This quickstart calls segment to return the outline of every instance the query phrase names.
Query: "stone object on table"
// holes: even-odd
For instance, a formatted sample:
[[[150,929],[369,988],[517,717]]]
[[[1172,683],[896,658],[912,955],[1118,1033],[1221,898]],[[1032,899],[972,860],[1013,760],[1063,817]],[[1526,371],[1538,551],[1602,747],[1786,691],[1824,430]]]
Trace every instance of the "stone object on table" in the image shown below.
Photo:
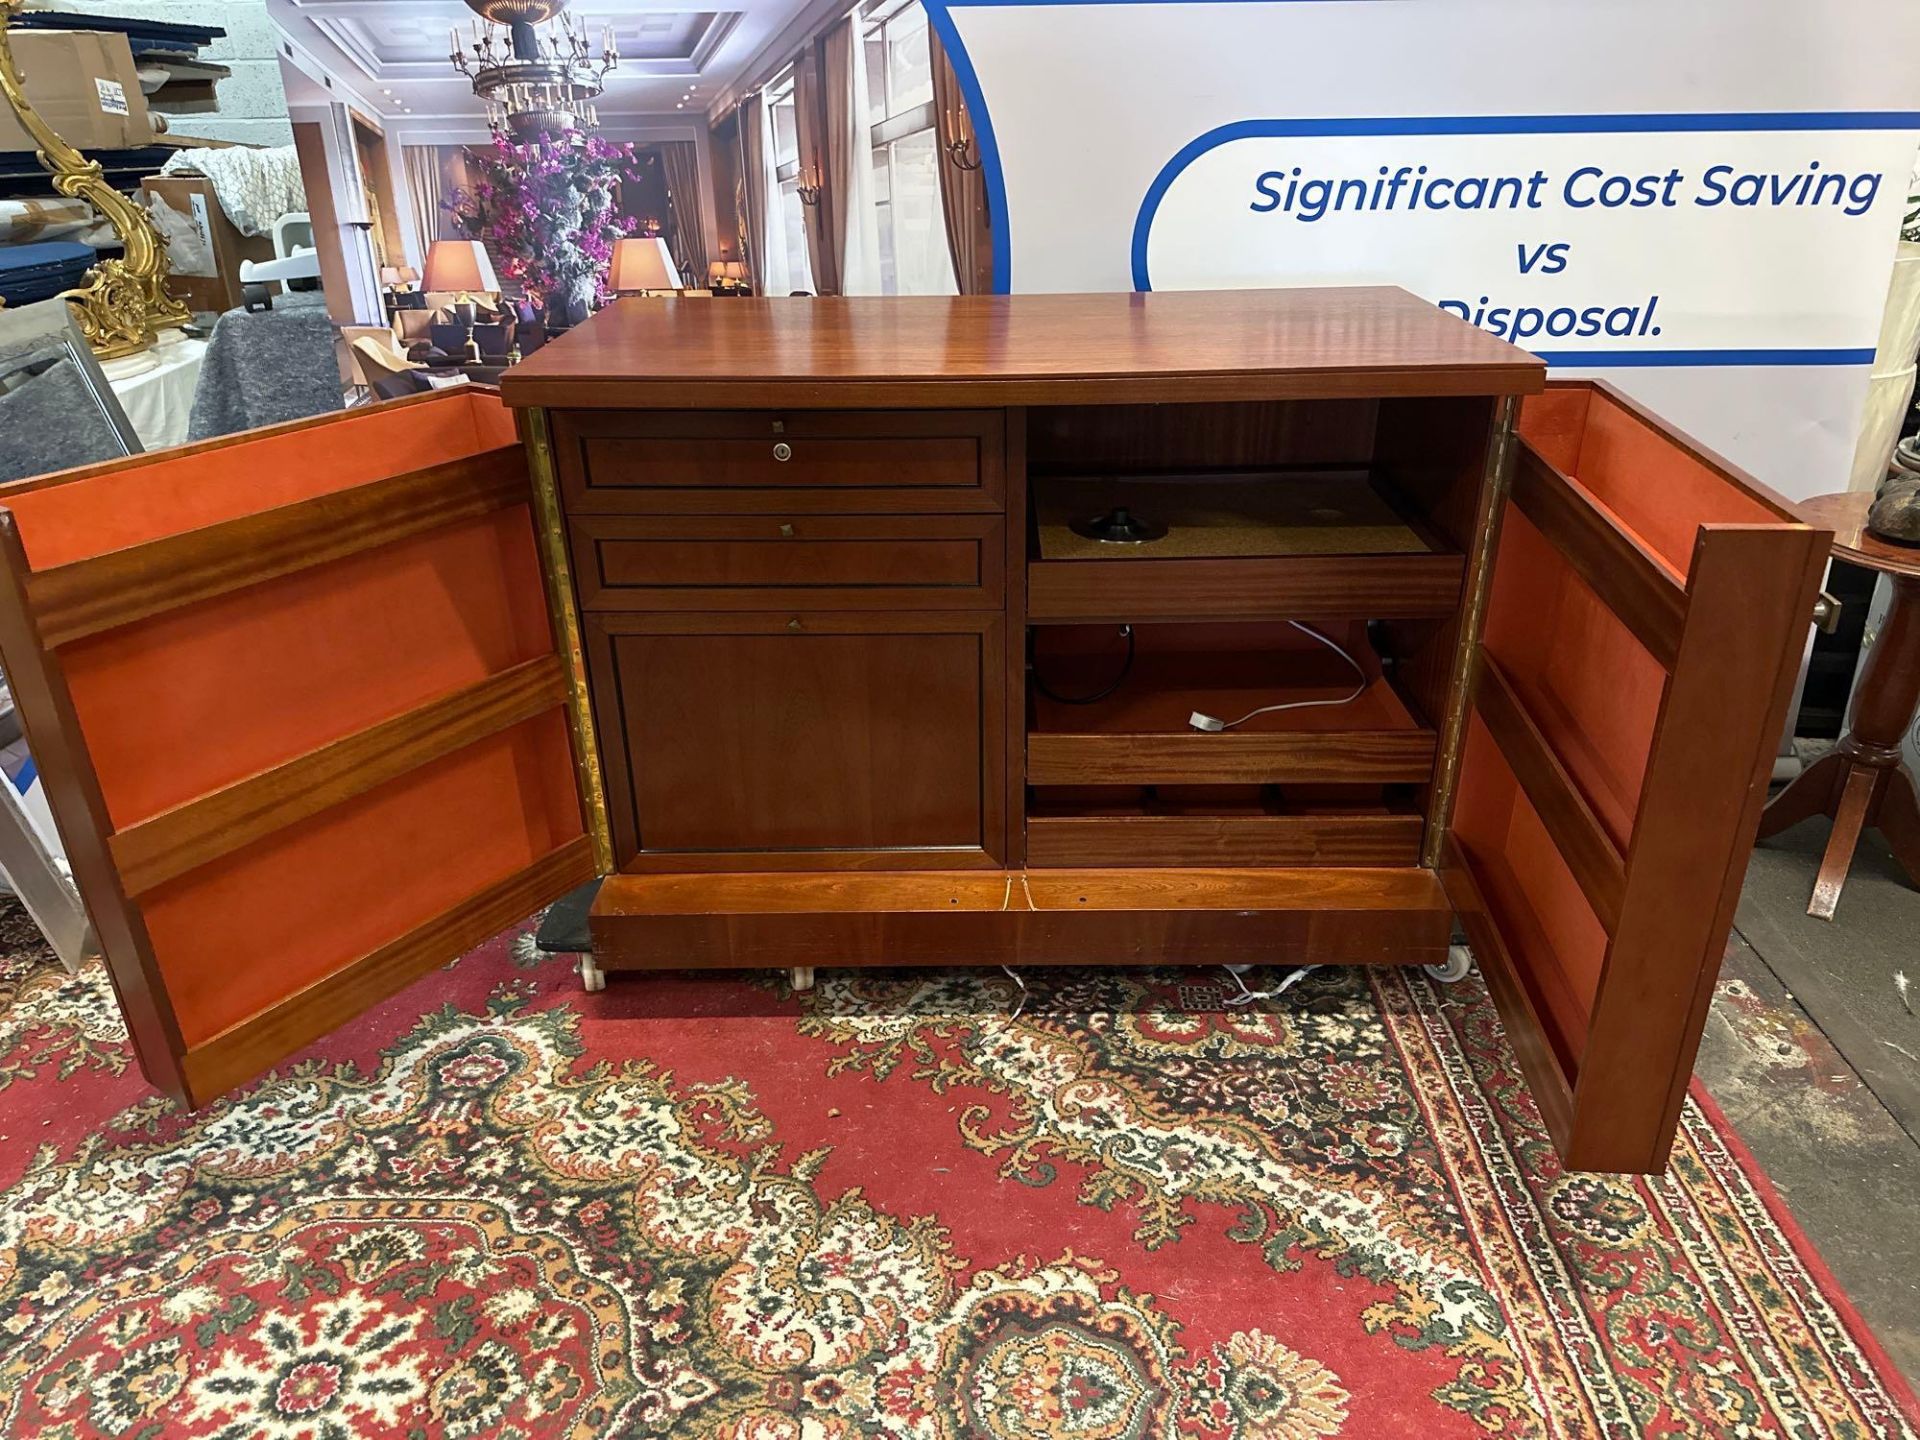
[[[1881,488],[1868,514],[1867,526],[1875,535],[1890,541],[1920,545],[1920,479],[1902,478],[1890,482]]]

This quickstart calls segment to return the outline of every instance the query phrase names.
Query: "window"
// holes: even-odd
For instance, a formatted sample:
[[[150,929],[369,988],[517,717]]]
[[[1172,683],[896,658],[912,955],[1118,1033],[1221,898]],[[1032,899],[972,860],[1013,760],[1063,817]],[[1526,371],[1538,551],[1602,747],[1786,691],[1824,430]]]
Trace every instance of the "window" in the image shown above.
[[[769,244],[762,282],[763,294],[777,296],[814,289],[806,232],[805,209],[799,194],[800,172],[799,139],[793,70],[788,70],[771,82],[765,93],[775,184],[768,200],[770,217],[781,224],[784,244]]]
[[[956,289],[946,234],[940,187],[941,158],[935,126],[931,56],[926,14],[919,0],[873,0],[862,11],[879,242],[882,294],[954,294]]]

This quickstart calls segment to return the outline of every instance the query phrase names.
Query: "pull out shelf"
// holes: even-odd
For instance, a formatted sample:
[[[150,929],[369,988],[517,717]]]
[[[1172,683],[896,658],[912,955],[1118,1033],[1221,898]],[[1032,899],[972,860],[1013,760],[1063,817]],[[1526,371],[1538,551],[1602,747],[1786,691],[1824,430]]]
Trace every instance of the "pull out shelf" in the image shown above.
[[[1465,558],[1404,511],[1388,490],[1362,469],[1321,471],[1236,471],[1193,475],[1053,476],[1034,480],[1036,532],[1028,573],[1028,618],[1031,623],[1263,618],[1275,615],[1362,615],[1378,619],[1442,618],[1452,614],[1461,599]],[[1102,543],[1075,532],[1074,524],[1117,507],[1169,528],[1162,538],[1143,544]]]
[[[1255,645],[1240,630],[1220,629],[1217,645],[1195,627],[1139,628],[1134,663],[1111,695],[1091,705],[1051,700],[1039,684],[1064,697],[1094,694],[1118,672],[1124,654],[1113,639],[1075,632],[1042,633],[1036,644],[1026,778],[1030,785],[1271,784],[1426,784],[1432,777],[1437,735],[1411,713],[1366,644],[1363,626],[1326,629],[1366,671],[1366,686],[1348,703],[1325,703],[1254,716],[1229,731],[1209,733],[1188,726],[1195,711],[1230,722],[1257,708],[1308,701],[1337,702],[1354,690],[1352,672],[1338,656],[1291,627],[1266,627]]]
[[[1435,872],[1426,869],[1305,867],[1294,869],[1079,869],[972,872],[614,875],[605,881],[589,914],[596,961],[604,969],[978,965],[990,961],[1020,965],[1427,964],[1444,958],[1453,912]]]

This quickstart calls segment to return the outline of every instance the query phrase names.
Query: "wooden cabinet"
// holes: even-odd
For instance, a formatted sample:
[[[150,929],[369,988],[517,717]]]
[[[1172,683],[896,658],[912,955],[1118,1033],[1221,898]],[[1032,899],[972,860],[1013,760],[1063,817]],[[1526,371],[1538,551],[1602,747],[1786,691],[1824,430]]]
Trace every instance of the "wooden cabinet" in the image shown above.
[[[1827,540],[1758,486],[1600,385],[1547,386],[1540,362],[1395,290],[616,306],[505,377],[506,407],[486,393],[433,395],[0,489],[0,650],[147,1075],[201,1103],[597,872],[594,948],[606,969],[723,965],[1433,963],[1462,923],[1568,1166],[1648,1170],[1664,1164],[1752,838]],[[1126,553],[1071,538],[1085,509],[1121,503],[1174,516],[1173,544]]]

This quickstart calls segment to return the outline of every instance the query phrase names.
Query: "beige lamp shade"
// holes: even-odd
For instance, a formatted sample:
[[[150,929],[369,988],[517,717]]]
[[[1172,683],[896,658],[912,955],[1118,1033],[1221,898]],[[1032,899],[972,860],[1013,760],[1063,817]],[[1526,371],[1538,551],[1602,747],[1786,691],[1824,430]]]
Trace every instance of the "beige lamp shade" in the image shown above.
[[[726,262],[719,260],[711,261],[708,268],[708,277],[710,281],[719,281],[726,278]]]
[[[616,292],[678,289],[681,283],[666,240],[656,237],[626,237],[615,242],[611,263],[608,287]]]
[[[739,281],[745,278],[746,272],[744,264],[738,260],[724,262],[724,277],[729,280]]]
[[[466,240],[436,240],[432,245],[426,258],[423,289],[431,291],[499,293],[500,286],[488,253],[481,242]]]

